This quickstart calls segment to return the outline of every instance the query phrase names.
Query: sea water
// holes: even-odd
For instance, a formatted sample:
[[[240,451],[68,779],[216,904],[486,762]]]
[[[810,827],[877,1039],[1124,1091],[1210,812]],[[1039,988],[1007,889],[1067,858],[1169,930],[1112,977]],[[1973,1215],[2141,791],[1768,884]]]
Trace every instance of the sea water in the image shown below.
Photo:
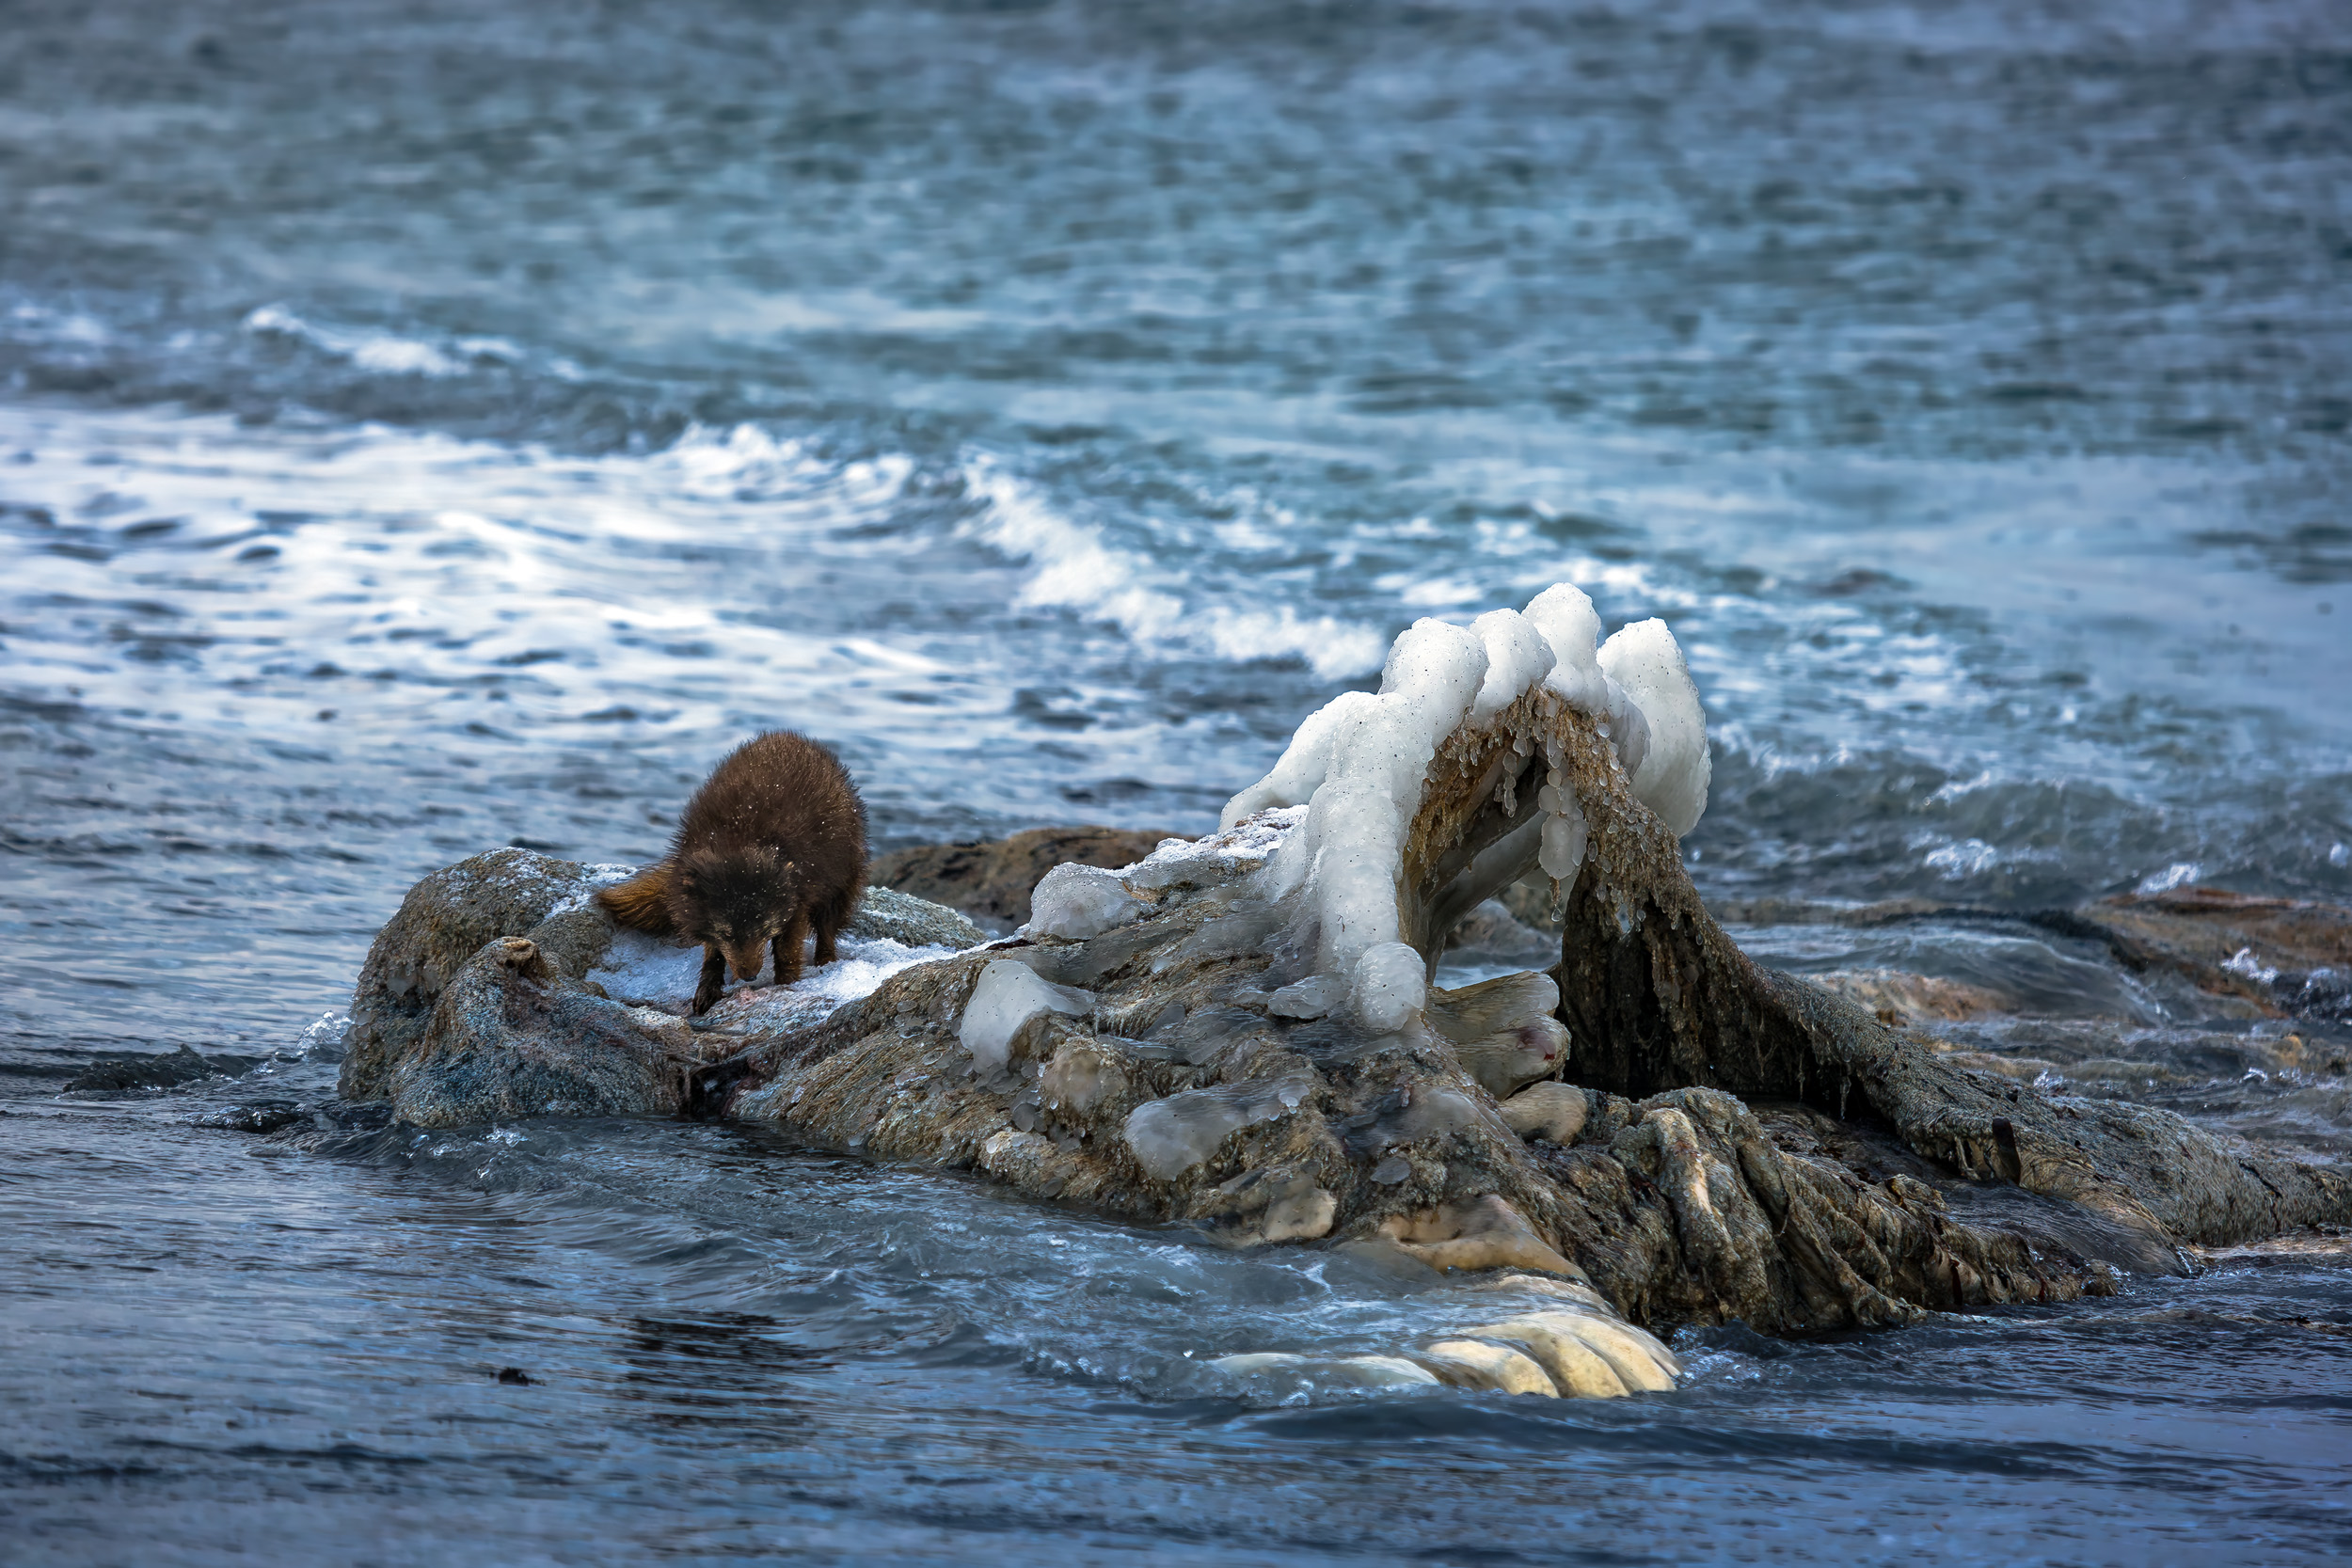
[[[836,746],[862,783],[880,848],[1082,820],[1197,835],[1321,703],[1373,683],[1394,633],[1581,583],[1610,629],[1661,616],[1687,654],[1709,717],[1714,788],[1685,857],[1708,897],[2030,911],[2189,881],[2352,902],[2351,60],[2325,6],[19,6],[0,47],[0,1521],[11,1562],[461,1562],[1155,1557],[1214,1560],[2334,1560],[2352,1549],[2352,1285],[2328,1242],[2243,1251],[2105,1300],[1798,1343],[1686,1329],[1684,1392],[1590,1406],[1450,1392],[1330,1401],[1222,1389],[1198,1365],[1227,1351],[1386,1344],[1462,1290],[1306,1248],[1250,1254],[1013,1199],[964,1177],[859,1164],[741,1128],[616,1121],[264,1137],[210,1125],[229,1106],[324,1101],[341,1007],[371,936],[421,873],[495,845],[624,863],[659,853],[685,791],[749,732],[789,725]],[[1963,1025],[1966,1045],[2050,1063],[2143,1061],[2146,1098],[2228,1131],[2343,1152],[2352,1122],[2328,1025],[2281,1070],[2282,1021],[2248,1019],[2032,927],[1970,919],[1738,927],[1753,952],[1801,971],[1892,966],[1998,988],[2046,1018]],[[193,1046],[243,1072],[175,1091],[58,1092],[86,1061]]]

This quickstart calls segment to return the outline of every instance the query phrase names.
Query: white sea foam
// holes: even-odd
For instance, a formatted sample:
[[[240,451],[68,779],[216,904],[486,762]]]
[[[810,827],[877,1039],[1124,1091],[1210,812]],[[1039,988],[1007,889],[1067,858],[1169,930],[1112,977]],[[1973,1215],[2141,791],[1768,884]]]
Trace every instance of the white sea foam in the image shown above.
[[[1303,617],[1288,605],[1270,610],[1214,604],[1194,608],[1184,596],[1152,585],[1169,580],[1169,573],[1105,543],[1099,531],[1068,518],[991,459],[978,455],[963,466],[967,488],[986,505],[966,527],[972,536],[1031,568],[1017,601],[1025,606],[1064,610],[1118,626],[1130,636],[1146,642],[1197,648],[1232,660],[1298,657],[1325,680],[1360,673],[1379,661],[1381,643],[1376,632],[1330,617]]]
[[[2176,862],[2158,872],[2151,874],[2138,883],[2135,891],[2141,895],[2158,895],[2195,882],[2203,875],[2201,865],[2195,862]]]
[[[389,334],[344,331],[317,326],[279,305],[262,306],[248,313],[242,323],[245,331],[259,336],[271,336],[306,342],[318,350],[348,360],[358,368],[380,374],[444,378],[467,374],[474,368],[467,359],[452,356],[429,342]]]

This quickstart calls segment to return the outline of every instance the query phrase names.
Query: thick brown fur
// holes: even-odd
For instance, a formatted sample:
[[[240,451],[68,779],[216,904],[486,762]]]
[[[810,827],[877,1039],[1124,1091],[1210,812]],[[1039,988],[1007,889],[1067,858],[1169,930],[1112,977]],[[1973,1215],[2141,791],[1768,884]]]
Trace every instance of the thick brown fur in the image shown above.
[[[618,925],[660,935],[684,936],[705,945],[704,965],[692,1009],[698,1015],[718,999],[729,965],[743,981],[755,979],[772,946],[776,984],[792,984],[802,974],[802,942],[814,929],[816,965],[834,961],[836,937],[852,914],[866,883],[867,819],[854,783],[831,752],[795,732],[770,732],[744,743],[719,765],[684,808],[669,856],[628,879],[597,892],[596,900]]]

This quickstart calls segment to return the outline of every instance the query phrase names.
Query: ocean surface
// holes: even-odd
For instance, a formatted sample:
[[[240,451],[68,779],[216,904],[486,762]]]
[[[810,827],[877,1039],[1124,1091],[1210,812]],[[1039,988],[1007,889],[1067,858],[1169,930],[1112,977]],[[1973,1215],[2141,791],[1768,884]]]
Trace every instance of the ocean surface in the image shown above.
[[[1200,832],[1317,704],[1372,681],[1395,632],[1581,583],[1609,624],[1665,616],[1710,713],[1714,797],[1685,854],[1710,899],[1920,900],[2015,913],[2190,882],[2352,903],[2352,47],[2327,4],[1051,4],[821,6],[16,0],[0,10],[0,1559],[11,1563],[607,1563],[803,1560],[2324,1562],[2352,1555],[2352,1258],[2327,1238],[2235,1252],[2103,1301],[1799,1343],[1686,1329],[1687,1390],[1589,1407],[1461,1393],[1320,1402],[1215,1386],[1197,1362],[1232,1349],[1373,1348],[1473,1298],[1305,1248],[1249,1256],[723,1127],[628,1121],[270,1139],[201,1124],[224,1106],[330,1092],[333,1025],[371,937],[421,873],[506,843],[597,862],[650,858],[691,784],[749,732],[793,726],[835,745],[863,784],[880,848],[1075,821]],[[1753,952],[1804,971],[1893,966],[2008,990],[2044,1019],[1969,1025],[1976,1050],[2148,1066],[2146,1097],[2228,1130],[2352,1152],[2343,1027],[2245,1018],[2026,926],[1740,927]],[[190,1048],[256,1065],[178,1091],[59,1092],[92,1056]]]

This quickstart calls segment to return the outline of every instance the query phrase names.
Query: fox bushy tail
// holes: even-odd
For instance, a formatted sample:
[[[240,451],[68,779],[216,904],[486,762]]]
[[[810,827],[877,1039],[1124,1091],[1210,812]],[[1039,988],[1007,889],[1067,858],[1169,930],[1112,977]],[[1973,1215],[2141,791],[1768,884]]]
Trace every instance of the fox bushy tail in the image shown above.
[[[618,926],[664,936],[673,934],[675,927],[668,901],[673,867],[667,860],[650,866],[624,881],[597,890],[594,899]]]

